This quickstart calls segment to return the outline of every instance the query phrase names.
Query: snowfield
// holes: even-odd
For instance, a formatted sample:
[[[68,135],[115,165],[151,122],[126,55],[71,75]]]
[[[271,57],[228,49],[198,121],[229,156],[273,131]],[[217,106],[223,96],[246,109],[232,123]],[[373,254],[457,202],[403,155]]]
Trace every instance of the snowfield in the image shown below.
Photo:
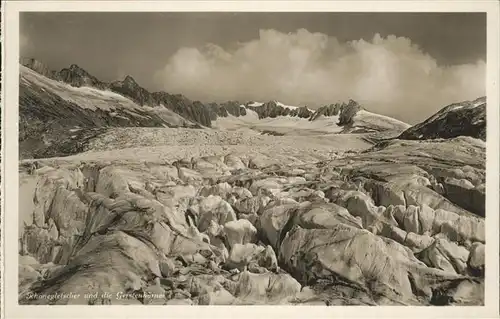
[[[354,118],[354,127],[362,127],[391,130],[397,131],[401,130],[402,131],[410,127],[411,125],[393,118],[364,110],[359,110]]]
[[[67,161],[78,160],[102,160],[106,161],[123,160],[132,160],[159,162],[171,162],[182,159],[189,159],[193,157],[212,156],[224,153],[232,153],[244,156],[259,154],[274,157],[288,163],[299,162],[307,162],[330,159],[347,151],[360,151],[369,148],[372,144],[364,140],[362,134],[326,134],[319,136],[300,135],[280,136],[264,135],[254,130],[244,129],[233,131],[221,131],[208,129],[160,128],[112,128],[105,133],[92,140],[87,147],[87,151],[76,155],[54,159]]]
[[[218,119],[212,122],[212,127],[221,130],[241,130],[272,131],[287,135],[318,134],[323,134],[338,133],[342,131],[342,127],[337,125],[338,121],[338,116],[328,117],[320,117],[314,121],[310,121],[307,119],[297,117],[285,116],[279,116],[275,118],[271,118],[259,119],[257,113],[251,110],[247,110],[247,115],[238,117],[232,116],[218,118]]]

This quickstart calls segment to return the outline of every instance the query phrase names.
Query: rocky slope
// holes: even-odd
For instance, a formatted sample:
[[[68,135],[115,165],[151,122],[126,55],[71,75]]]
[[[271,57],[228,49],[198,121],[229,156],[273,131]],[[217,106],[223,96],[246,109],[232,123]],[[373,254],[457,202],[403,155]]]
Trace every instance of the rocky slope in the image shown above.
[[[108,87],[107,83],[102,82],[77,65],[73,64],[68,68],[64,68],[59,72],[55,74],[53,70],[49,76],[42,74],[50,78],[56,79],[69,84],[75,87],[91,87],[103,90],[107,89]]]
[[[484,192],[485,172],[485,143],[467,136],[445,140],[413,141],[392,140],[360,152],[338,154],[329,160],[287,159],[278,149],[272,154],[221,151],[218,155],[195,157],[166,162],[159,159],[143,157],[141,162],[110,154],[104,159],[69,158],[40,160],[30,170],[21,172],[23,202],[32,202],[20,212],[25,222],[20,240],[20,304],[200,304],[413,305],[481,305],[484,301],[484,208],[474,206],[475,214],[461,204],[456,198],[470,196],[472,189]],[[61,293],[50,301],[36,296]],[[84,293],[99,291],[95,298],[84,298]]]
[[[74,87],[58,81],[52,80],[37,73],[28,68],[21,66],[20,71],[19,104],[19,131],[20,153],[21,158],[33,158],[67,155],[81,152],[87,140],[114,126],[127,127],[191,127],[195,128],[200,126],[185,119],[166,108],[150,108],[138,105],[129,99],[115,93],[88,87]]]
[[[25,67],[30,69],[47,78],[56,81],[66,83],[73,87],[81,87],[94,88],[100,90],[111,91],[131,100],[136,104],[140,106],[155,107],[162,106],[182,116],[188,121],[196,123],[205,126],[210,127],[210,110],[204,107],[198,107],[201,103],[192,101],[180,95],[171,95],[164,92],[155,92],[151,93],[137,83],[131,76],[126,76],[122,81],[115,81],[110,83],[102,82],[82,68],[74,64],[67,68],[57,71],[50,70],[45,64],[35,59],[29,58],[22,58],[19,63]]]
[[[466,101],[449,105],[445,107],[435,114],[423,122],[410,128],[401,134],[400,139],[421,139],[451,138],[458,136],[469,136],[486,140],[486,97],[482,97],[472,101]]]
[[[193,101],[179,94],[171,94],[164,92],[150,92],[138,84],[131,76],[127,76],[122,80],[109,83],[102,82],[82,68],[75,64],[60,71],[53,71],[47,65],[33,58],[21,58],[20,64],[50,79],[68,84],[74,87],[86,87],[109,91],[117,93],[131,100],[135,103],[141,106],[157,107],[162,106],[174,112],[188,120],[206,127],[211,127],[211,121],[215,120],[219,117],[227,117],[228,115],[239,116],[245,116],[247,109],[252,110],[258,113],[260,118],[274,118],[278,116],[290,116],[294,117],[307,118],[312,115],[312,111],[305,107],[292,107],[286,106],[278,102],[272,101],[265,103],[248,103],[244,105],[236,101],[230,101],[223,103],[216,103],[204,104],[199,101]]]

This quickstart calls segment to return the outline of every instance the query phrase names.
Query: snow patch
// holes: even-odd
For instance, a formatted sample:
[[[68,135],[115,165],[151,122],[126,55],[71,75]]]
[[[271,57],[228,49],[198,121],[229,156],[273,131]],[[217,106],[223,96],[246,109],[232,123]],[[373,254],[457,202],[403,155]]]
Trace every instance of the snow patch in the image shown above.
[[[248,105],[248,106],[252,107],[256,107],[261,106],[265,103],[259,102],[253,102],[249,104]]]
[[[360,126],[375,127],[387,129],[392,129],[397,130],[406,129],[410,127],[410,125],[396,119],[386,116],[374,113],[364,110],[359,110],[354,117],[354,126]]]
[[[452,107],[454,108],[449,109],[449,111],[455,111],[463,108],[465,106],[461,105],[457,105],[457,106]]]
[[[221,117],[214,121],[212,121],[212,127],[221,130],[247,130],[251,129],[256,130],[273,130],[273,128],[289,131],[295,133],[301,131],[301,130],[312,131],[319,133],[338,133],[342,131],[342,127],[338,127],[339,116],[325,117],[319,117],[314,121],[298,117],[284,116],[279,116],[275,118],[270,118],[260,119],[257,113],[251,110],[247,110],[247,114],[244,116],[237,117],[230,115],[226,117]]]
[[[88,87],[74,87],[68,84],[50,79],[28,68],[20,65],[20,73],[22,84],[30,87],[34,86],[40,88],[40,90],[52,93],[58,95],[63,99],[84,109],[108,111],[110,116],[127,120],[132,120],[126,117],[121,116],[115,111],[120,110],[133,116],[145,119],[151,118],[150,114],[146,116],[137,113],[145,113],[153,114],[161,118],[166,122],[173,125],[180,126],[187,124],[194,124],[181,116],[162,105],[156,107],[146,106],[140,106],[133,101],[115,92]]]
[[[282,107],[285,108],[292,110],[298,109],[298,107],[296,106],[286,105],[282,103],[277,101],[278,102],[275,102],[277,105]]]
[[[486,103],[485,101],[477,101],[473,104],[472,108],[475,108],[482,105]]]

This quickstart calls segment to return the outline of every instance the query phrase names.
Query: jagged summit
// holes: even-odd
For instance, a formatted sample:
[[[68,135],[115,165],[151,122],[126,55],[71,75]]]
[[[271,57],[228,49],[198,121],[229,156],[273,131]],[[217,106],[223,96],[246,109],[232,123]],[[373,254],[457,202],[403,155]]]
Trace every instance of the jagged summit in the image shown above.
[[[132,99],[132,100],[140,105],[156,106],[157,104],[153,96],[149,91],[142,87],[128,74],[123,81],[118,81],[112,82],[109,86],[112,91],[119,93],[123,95]]]
[[[76,64],[71,64],[69,69],[72,70],[81,70],[86,71],[84,70]]]
[[[260,119],[267,118],[275,118],[279,116],[287,116],[303,118],[308,118],[314,113],[305,106],[301,107],[293,106],[286,105],[280,102],[272,100],[265,103],[255,102],[250,102],[246,104],[246,108],[256,112]]]
[[[128,75],[121,81],[116,81],[109,83],[103,82],[99,80],[84,69],[76,64],[72,64],[69,68],[64,68],[60,72],[50,71],[47,65],[40,62],[35,59],[26,58],[19,61],[22,65],[50,79],[66,83],[74,87],[81,87],[83,86],[95,88],[101,90],[108,90],[121,95],[131,100],[141,106],[145,106],[154,107],[162,105],[168,109],[182,116],[188,121],[195,122],[207,127],[211,126],[211,119],[210,109],[206,107],[200,102],[196,103],[190,100],[181,94],[171,94],[164,92],[157,92],[151,93],[146,89],[140,86],[132,76]]]
[[[128,75],[127,75],[122,82],[125,85],[132,87],[136,87],[140,86],[138,84],[132,76]]]
[[[328,105],[323,106],[316,110],[309,120],[313,121],[322,116],[339,116],[343,113],[345,114],[342,119],[343,124],[347,124],[352,121],[352,117],[362,108],[355,100],[350,99],[346,104],[346,102],[336,103]]]
[[[53,77],[52,78],[62,81],[76,87],[80,87],[84,86],[97,88],[103,90],[107,88],[107,84],[99,80],[84,69],[76,64],[72,64],[69,68],[64,68]]]

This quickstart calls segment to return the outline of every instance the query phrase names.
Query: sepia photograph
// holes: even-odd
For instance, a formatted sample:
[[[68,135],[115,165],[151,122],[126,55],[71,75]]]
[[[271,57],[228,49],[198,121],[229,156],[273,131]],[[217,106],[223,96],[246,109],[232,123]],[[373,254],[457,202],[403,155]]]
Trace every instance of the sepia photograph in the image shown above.
[[[487,12],[152,12],[19,12],[19,56],[18,65],[18,118],[17,305],[170,305],[363,306],[486,306],[486,238],[487,140],[499,138],[487,134],[487,20]]]

